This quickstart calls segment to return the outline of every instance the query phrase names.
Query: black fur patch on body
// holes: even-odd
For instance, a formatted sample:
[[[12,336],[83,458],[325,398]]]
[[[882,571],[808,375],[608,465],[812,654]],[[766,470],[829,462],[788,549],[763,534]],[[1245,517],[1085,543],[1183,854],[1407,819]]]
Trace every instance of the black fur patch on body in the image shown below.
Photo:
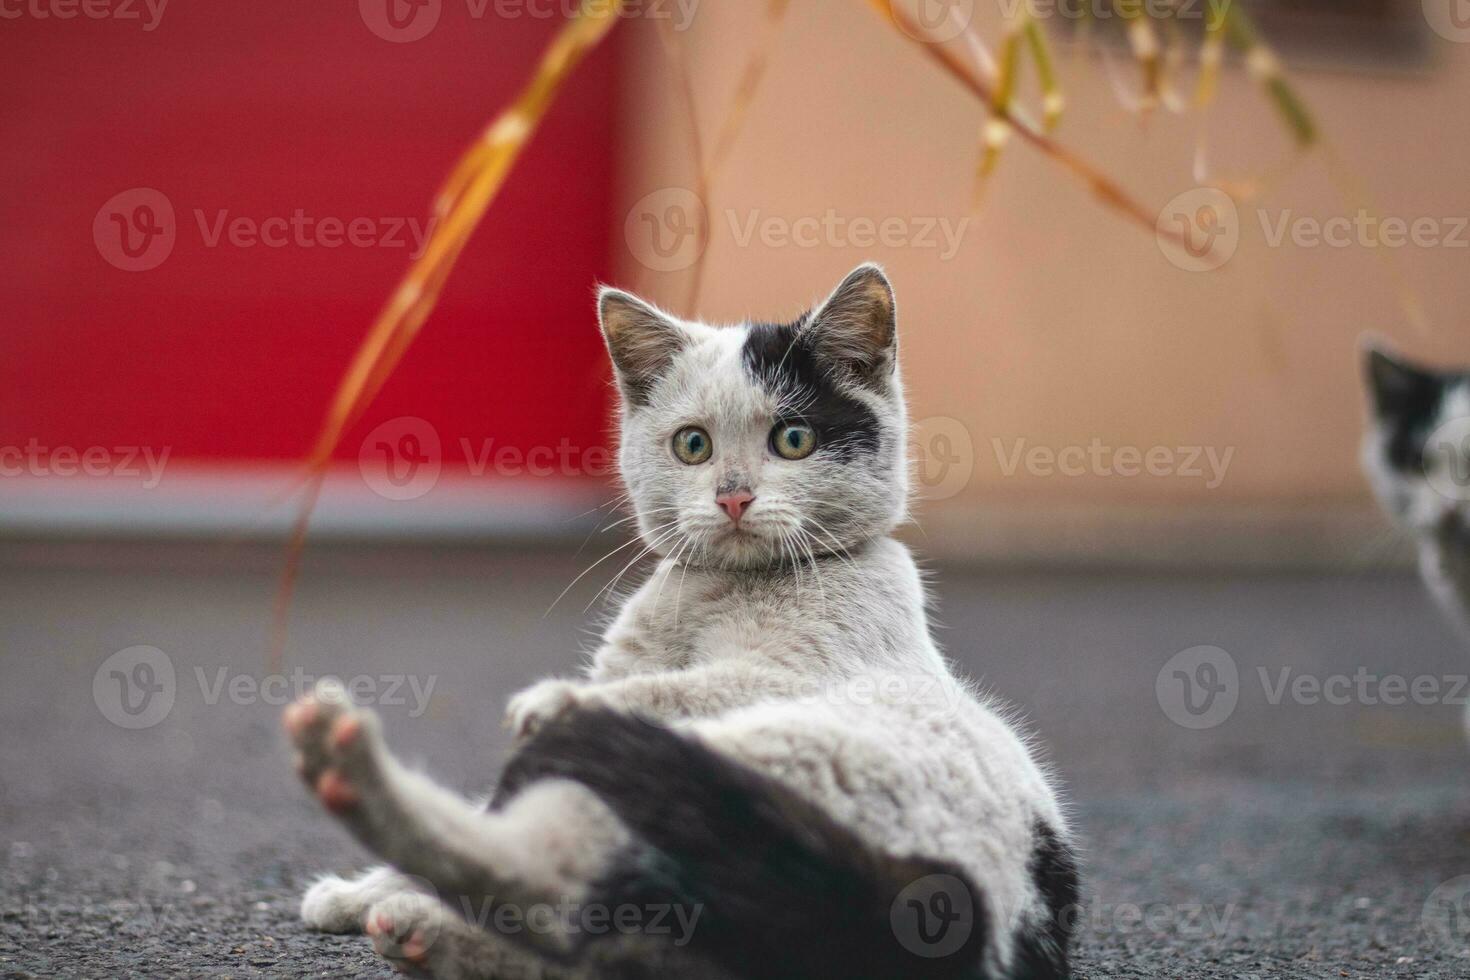
[[[1034,827],[1035,841],[1028,867],[1034,885],[1046,905],[1048,917],[1043,927],[1033,927],[1023,932],[1018,938],[1013,976],[1018,980],[1067,980],[1070,976],[1070,952],[1073,925],[1079,899],[1079,878],[1077,862],[1073,851],[1048,824],[1039,820]]]
[[[817,451],[841,462],[849,461],[856,453],[876,453],[879,440],[878,419],[866,405],[842,391],[834,381],[830,367],[823,363],[815,347],[801,329],[807,322],[804,318],[789,324],[752,323],[743,348],[743,363],[748,374],[769,391],[780,395],[796,409],[786,420],[803,422],[813,428],[819,441]]]
[[[687,950],[736,976],[777,980],[878,980],[944,978],[989,980],[980,968],[989,925],[983,896],[956,866],[921,858],[903,859],[880,853],[785,786],[663,726],[607,710],[578,711],[547,724],[510,762],[497,789],[495,807],[540,778],[578,780],[602,798],[643,845],[594,891],[605,905],[678,903],[703,909]],[[929,875],[953,875],[974,898],[974,921],[963,947],[949,956],[925,959],[906,950],[896,937],[889,917],[895,900],[908,885]]]

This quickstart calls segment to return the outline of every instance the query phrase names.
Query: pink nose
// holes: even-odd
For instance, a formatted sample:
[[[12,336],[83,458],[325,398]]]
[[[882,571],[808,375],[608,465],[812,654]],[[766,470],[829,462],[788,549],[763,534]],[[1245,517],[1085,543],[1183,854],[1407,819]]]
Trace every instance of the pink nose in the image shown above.
[[[755,499],[752,493],[744,491],[718,494],[716,500],[717,504],[722,507],[733,522],[738,523],[744,512]]]

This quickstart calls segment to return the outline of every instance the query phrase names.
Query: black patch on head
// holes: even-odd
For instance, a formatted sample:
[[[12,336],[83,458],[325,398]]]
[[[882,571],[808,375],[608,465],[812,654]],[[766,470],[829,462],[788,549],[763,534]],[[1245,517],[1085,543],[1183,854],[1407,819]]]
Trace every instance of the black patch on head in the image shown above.
[[[880,852],[783,785],[659,724],[606,710],[582,710],[549,722],[508,764],[496,794],[495,807],[540,778],[577,780],[599,795],[641,842],[621,866],[597,885],[597,900],[608,905],[677,903],[703,909],[686,950],[738,976],[774,980],[878,980],[944,978],[987,980],[980,966],[989,926],[983,894],[952,864],[920,858],[897,858]],[[906,887],[930,875],[952,875],[974,897],[974,923],[961,949],[945,957],[923,958],[903,948],[889,921],[893,902]]]
[[[1425,443],[1437,420],[1449,377],[1411,365],[1376,349],[1367,353],[1367,375],[1376,415],[1389,427],[1387,453],[1390,466],[1402,472],[1423,471]]]
[[[846,463],[859,453],[876,454],[880,437],[877,417],[867,405],[843,391],[836,382],[832,366],[823,362],[810,334],[803,331],[807,316],[792,324],[757,323],[751,326],[743,348],[743,363],[748,374],[769,391],[779,395],[796,410],[780,421],[800,421],[812,427],[818,440],[816,452]]]
[[[1034,886],[1042,898],[1048,911],[1048,918],[1043,928],[1028,927],[1018,937],[1014,975],[1032,980],[1065,980],[1070,977],[1070,950],[1074,920],[1079,899],[1079,877],[1076,859],[1072,850],[1048,824],[1038,819],[1034,828],[1035,841],[1028,866]]]

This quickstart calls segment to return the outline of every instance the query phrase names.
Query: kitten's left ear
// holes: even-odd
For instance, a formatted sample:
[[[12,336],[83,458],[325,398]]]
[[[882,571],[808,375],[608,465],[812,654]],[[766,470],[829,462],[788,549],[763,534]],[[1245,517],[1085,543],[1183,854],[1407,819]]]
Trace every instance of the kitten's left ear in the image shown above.
[[[670,317],[631,294],[609,287],[601,287],[598,296],[600,324],[624,398],[632,405],[646,404],[650,390],[688,340],[684,330]]]
[[[1439,397],[1444,380],[1435,372],[1418,366],[1389,351],[1383,343],[1372,337],[1366,337],[1361,343],[1365,361],[1365,371],[1374,406],[1379,416],[1396,417],[1411,414],[1420,406]]]
[[[865,263],[852,271],[828,298],[810,315],[805,328],[816,351],[831,365],[858,382],[871,387],[881,387],[892,374],[896,363],[897,343],[895,300],[893,290],[882,269],[874,263]]]

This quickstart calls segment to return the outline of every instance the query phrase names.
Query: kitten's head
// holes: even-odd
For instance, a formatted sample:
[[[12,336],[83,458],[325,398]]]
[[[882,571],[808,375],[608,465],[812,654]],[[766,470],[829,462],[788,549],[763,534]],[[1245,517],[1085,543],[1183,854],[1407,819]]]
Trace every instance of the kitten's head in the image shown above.
[[[658,552],[698,565],[749,567],[793,561],[844,549],[890,531],[904,515],[907,494],[905,406],[898,373],[895,304],[891,287],[879,267],[865,264],[852,272],[826,300],[791,324],[750,323],[720,328],[678,320],[624,292],[605,287],[599,297],[601,323],[621,393],[620,467],[645,541]]]
[[[1463,526],[1470,515],[1470,495],[1466,477],[1470,470],[1470,386],[1470,375],[1435,370],[1410,363],[1371,341],[1364,344],[1364,364],[1372,417],[1363,447],[1363,465],[1383,509],[1404,526],[1421,534],[1442,528],[1452,521]]]

